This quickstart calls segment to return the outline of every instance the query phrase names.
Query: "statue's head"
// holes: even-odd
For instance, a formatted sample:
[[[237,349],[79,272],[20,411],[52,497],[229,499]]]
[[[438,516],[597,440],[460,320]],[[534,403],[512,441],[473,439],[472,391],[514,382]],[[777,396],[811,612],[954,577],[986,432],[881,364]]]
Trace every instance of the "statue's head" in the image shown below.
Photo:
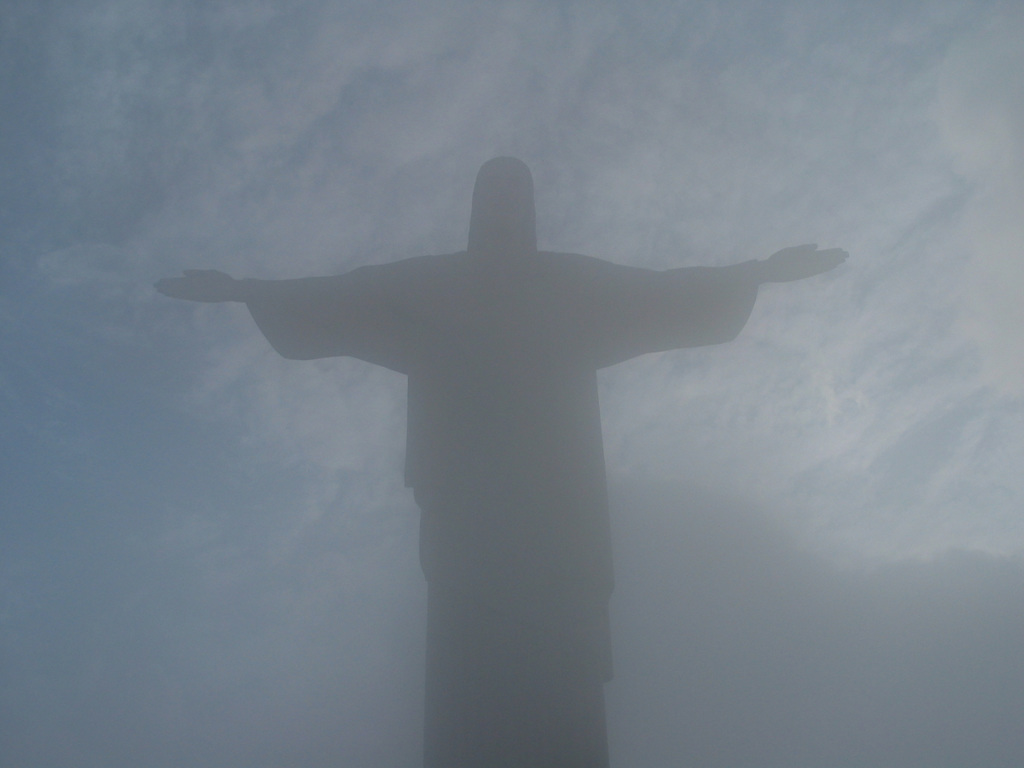
[[[494,256],[512,256],[536,252],[537,247],[533,185],[531,173],[525,163],[512,157],[499,157],[487,161],[478,172],[473,194],[468,249],[471,253]]]

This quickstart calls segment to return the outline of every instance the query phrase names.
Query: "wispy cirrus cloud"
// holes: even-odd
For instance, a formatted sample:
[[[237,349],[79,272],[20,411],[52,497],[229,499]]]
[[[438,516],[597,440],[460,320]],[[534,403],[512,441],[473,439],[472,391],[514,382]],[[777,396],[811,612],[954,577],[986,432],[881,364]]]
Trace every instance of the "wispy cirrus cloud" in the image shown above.
[[[188,267],[210,267],[261,278],[333,273],[364,264],[464,247],[474,172],[492,154],[521,155],[534,169],[542,245],[654,268],[743,261],[801,241],[848,248],[852,259],[839,271],[806,283],[763,287],[751,322],[735,343],[644,358],[601,373],[606,450],[620,536],[614,747],[630,765],[661,764],[688,747],[709,765],[722,748],[740,764],[750,755],[710,726],[740,721],[753,741],[782,722],[777,764],[834,762],[843,749],[889,764],[942,763],[937,744],[991,756],[1019,754],[1018,728],[999,719],[1016,704],[1011,648],[1017,627],[1024,429],[1016,259],[1020,194],[1019,14],[992,2],[850,8],[846,3],[499,3],[234,3],[211,5],[108,0],[81,7],[9,3],[0,18],[20,43],[0,49],[7,76],[0,96],[23,94],[22,107],[4,111],[0,310],[5,367],[0,375],[5,441],[0,572],[0,736],[3,746],[62,765],[212,762],[221,765],[398,763],[418,754],[423,593],[416,558],[416,511],[402,482],[404,394],[401,378],[345,359],[298,364],[276,358],[241,307],[180,305],[153,294],[151,281]]]

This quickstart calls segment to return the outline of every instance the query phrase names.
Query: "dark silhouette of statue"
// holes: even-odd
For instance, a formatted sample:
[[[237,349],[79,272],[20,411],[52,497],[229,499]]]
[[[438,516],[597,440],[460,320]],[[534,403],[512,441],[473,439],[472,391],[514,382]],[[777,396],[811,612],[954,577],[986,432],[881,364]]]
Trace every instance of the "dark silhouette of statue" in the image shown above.
[[[660,272],[614,264],[588,256],[537,251],[532,179],[525,163],[498,157],[481,167],[474,190],[467,251],[362,267],[338,276],[272,281],[234,279],[219,271],[201,270],[157,282],[159,292],[184,300],[245,302],[261,331],[282,356],[299,360],[348,355],[397,371],[408,376],[408,436],[405,478],[421,510],[420,559],[428,584],[425,753],[426,768],[495,768],[499,766],[597,768],[608,765],[603,684],[612,675],[607,603],[614,587],[596,371],[644,353],[727,342],[739,333],[752,310],[759,283],[797,280],[832,269],[847,257],[840,249],[817,251],[813,245],[784,249],[768,259],[719,268],[693,267]]]

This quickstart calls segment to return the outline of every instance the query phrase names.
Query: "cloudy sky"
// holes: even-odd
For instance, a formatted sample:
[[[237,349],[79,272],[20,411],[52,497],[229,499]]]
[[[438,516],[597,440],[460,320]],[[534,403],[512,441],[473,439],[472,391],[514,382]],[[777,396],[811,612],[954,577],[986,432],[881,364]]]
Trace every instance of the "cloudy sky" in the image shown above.
[[[416,558],[417,510],[403,484],[404,380],[345,358],[296,364],[276,357],[240,305],[193,305],[156,296],[151,282],[193,266],[264,278],[312,275],[465,247],[473,177],[483,160],[508,153],[534,170],[541,246],[652,268],[736,263],[807,241],[849,250],[848,264],[812,281],[763,287],[747,329],[730,345],[644,357],[602,372],[601,393],[616,542],[617,591],[613,601],[616,677],[607,690],[614,766],[1020,766],[1024,757],[1024,308],[1024,13],[1012,2],[496,2],[191,2],[103,0],[87,3],[5,0],[0,22],[0,766],[415,767],[421,745],[424,590]]]

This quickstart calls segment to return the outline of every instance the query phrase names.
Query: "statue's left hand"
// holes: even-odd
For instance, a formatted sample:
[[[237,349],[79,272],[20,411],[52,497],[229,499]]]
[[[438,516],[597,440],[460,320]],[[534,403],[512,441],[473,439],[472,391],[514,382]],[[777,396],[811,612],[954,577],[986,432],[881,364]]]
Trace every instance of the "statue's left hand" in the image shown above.
[[[207,302],[242,301],[241,283],[226,273],[216,270],[184,270],[182,277],[160,279],[154,286],[158,292],[169,297],[194,301]]]
[[[808,244],[783,249],[777,252],[761,263],[763,282],[788,282],[802,279],[826,272],[840,265],[847,259],[848,255],[844,250],[836,248],[818,251],[816,244]]]

